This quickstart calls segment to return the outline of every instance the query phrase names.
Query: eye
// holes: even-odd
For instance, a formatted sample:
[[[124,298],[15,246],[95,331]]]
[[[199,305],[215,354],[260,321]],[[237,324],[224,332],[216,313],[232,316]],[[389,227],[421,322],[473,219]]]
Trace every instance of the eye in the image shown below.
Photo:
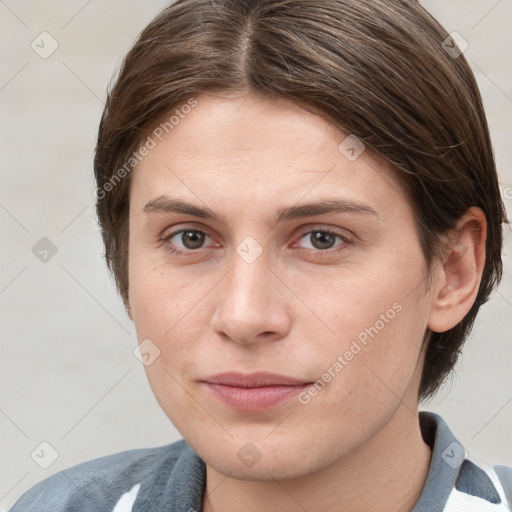
[[[188,251],[192,251],[203,248],[204,243],[207,239],[211,239],[205,232],[197,229],[180,229],[182,230],[174,231],[161,237],[161,242],[165,244],[166,249],[173,253],[185,253]]]
[[[320,250],[324,252],[335,247],[339,247],[339,249],[335,249],[331,252],[336,252],[338,250],[343,250],[346,246],[350,244],[350,240],[343,234],[331,230],[319,229],[311,230],[303,234],[299,240],[305,240],[306,243],[304,248]]]
[[[163,235],[160,240],[166,250],[175,254],[191,255],[191,253],[196,252],[200,249],[214,246],[215,244],[205,245],[208,240],[213,241],[211,237],[202,230],[191,228],[184,228]],[[299,240],[303,240],[301,248],[329,254],[339,252],[349,248],[352,242],[345,234],[331,230],[325,229],[314,229],[303,233]]]

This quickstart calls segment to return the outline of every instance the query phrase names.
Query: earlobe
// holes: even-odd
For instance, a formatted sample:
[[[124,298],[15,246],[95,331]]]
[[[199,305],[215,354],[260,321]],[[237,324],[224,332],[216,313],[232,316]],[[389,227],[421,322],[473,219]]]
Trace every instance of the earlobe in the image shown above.
[[[444,332],[452,328],[460,322],[468,312],[476,299],[485,263],[486,221],[485,215],[480,208],[472,207],[459,219],[455,227],[448,236],[446,254],[436,273],[432,307],[429,319],[429,329],[435,332]]]

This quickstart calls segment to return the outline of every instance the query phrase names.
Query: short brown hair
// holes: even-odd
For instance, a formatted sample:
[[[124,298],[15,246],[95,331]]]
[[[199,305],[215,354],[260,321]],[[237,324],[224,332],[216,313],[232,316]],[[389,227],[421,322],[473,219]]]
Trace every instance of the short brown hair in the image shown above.
[[[440,250],[440,235],[453,228],[458,218],[473,205],[482,208],[487,218],[486,260],[478,295],[467,316],[456,326],[445,333],[426,332],[428,346],[420,390],[420,398],[431,397],[454,366],[462,346],[470,332],[479,309],[501,278],[502,223],[506,222],[487,123],[476,81],[464,56],[449,50],[454,44],[440,24],[415,0],[177,0],[161,12],[143,31],[124,60],[115,83],[110,89],[100,125],[94,164],[98,192],[97,213],[106,251],[106,259],[123,301],[128,307],[128,222],[131,169],[136,163],[133,156],[151,127],[189,99],[202,93],[238,94],[251,92],[285,98],[323,116],[346,133],[354,135],[389,162],[400,175],[415,211],[419,237],[429,270]]]

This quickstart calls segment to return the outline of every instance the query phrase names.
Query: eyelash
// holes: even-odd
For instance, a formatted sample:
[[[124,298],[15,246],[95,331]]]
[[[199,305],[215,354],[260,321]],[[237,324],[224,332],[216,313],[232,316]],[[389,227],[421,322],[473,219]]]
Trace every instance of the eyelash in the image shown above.
[[[336,254],[347,250],[353,243],[353,241],[345,235],[333,230],[327,229],[311,229],[305,232],[297,239],[299,240],[307,235],[315,232],[326,233],[339,239],[343,243],[336,249],[327,249],[323,250],[319,249],[304,249],[309,251],[313,251],[321,256],[326,256]],[[192,249],[185,251],[176,248],[170,245],[169,242],[173,237],[181,233],[190,232],[203,234],[210,238],[212,238],[205,231],[193,228],[183,228],[164,235],[159,240],[166,250],[173,254],[188,256],[192,256],[193,252],[198,252],[202,247],[195,250]]]

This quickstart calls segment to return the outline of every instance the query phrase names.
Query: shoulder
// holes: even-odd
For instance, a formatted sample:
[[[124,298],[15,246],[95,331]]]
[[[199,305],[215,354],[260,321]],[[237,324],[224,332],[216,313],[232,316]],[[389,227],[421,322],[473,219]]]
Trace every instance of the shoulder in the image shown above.
[[[156,487],[158,477],[166,477],[166,481],[170,478],[173,471],[183,458],[196,457],[184,439],[171,444],[154,448],[135,449],[105,456],[82,463],[52,475],[25,492],[8,512],[32,512],[113,511],[122,498],[126,501],[133,498],[133,502],[141,485],[145,487]]]

